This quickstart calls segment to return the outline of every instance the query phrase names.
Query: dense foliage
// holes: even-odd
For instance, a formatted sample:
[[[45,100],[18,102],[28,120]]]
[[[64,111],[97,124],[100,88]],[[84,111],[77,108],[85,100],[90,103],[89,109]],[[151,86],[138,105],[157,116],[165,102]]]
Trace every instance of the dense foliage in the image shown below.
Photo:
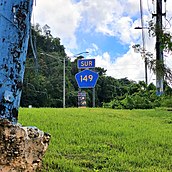
[[[27,107],[31,105],[35,107],[63,107],[63,61],[65,58],[65,65],[66,73],[65,77],[66,83],[65,87],[66,91],[66,107],[77,107],[78,86],[75,80],[75,75],[78,71],[77,66],[77,60],[84,57],[81,56],[77,57],[75,61],[72,62],[65,52],[65,47],[60,43],[60,39],[52,37],[51,33],[48,27],[44,27],[43,29],[37,24],[32,30],[32,35],[29,46],[26,64],[26,68],[23,86],[23,91],[21,101],[21,107]],[[161,97],[157,97],[155,93],[155,87],[153,84],[147,85],[142,81],[138,83],[131,81],[126,78],[116,79],[112,77],[106,75],[106,70],[102,68],[98,67],[94,70],[99,73],[99,78],[95,88],[95,103],[97,107],[107,107],[121,109],[119,108],[132,109],[147,109],[162,106],[166,106],[171,107],[171,102],[172,89],[165,83],[165,94]],[[92,107],[93,102],[93,89],[83,89],[87,94],[87,106]]]

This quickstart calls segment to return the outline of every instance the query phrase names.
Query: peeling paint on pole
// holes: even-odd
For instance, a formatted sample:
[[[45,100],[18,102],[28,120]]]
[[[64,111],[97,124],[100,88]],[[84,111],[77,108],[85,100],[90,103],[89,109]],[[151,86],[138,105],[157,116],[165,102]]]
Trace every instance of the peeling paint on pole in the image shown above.
[[[8,120],[16,124],[18,117],[18,111],[20,103],[21,94],[25,67],[25,63],[27,51],[29,35],[31,14],[32,10],[33,0],[0,0],[0,118],[8,119]]]

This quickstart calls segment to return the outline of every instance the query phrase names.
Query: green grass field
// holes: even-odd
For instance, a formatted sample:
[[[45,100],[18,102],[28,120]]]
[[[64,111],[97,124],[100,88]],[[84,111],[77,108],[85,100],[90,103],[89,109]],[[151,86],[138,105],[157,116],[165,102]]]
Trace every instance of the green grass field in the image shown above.
[[[43,160],[43,172],[100,172],[108,172],[123,171],[127,172],[131,171],[160,172],[172,171],[172,112],[164,110],[118,110],[98,108],[68,108],[64,109],[42,108],[21,108],[19,115],[19,123],[25,126],[35,126],[42,130],[51,134],[51,142]]]

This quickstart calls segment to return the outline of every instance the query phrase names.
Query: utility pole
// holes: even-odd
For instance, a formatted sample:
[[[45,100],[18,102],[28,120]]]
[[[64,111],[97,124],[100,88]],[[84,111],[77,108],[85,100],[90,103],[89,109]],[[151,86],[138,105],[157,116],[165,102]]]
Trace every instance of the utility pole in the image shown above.
[[[65,77],[66,73],[65,75],[66,71],[65,70],[65,58],[64,56],[63,63],[63,108],[65,108],[65,91],[66,93],[65,84],[65,79],[66,81]]]
[[[92,102],[92,107],[95,108],[95,88],[94,86],[92,92],[93,96],[92,94],[92,98],[93,104]],[[95,69],[96,68],[93,68],[93,72]]]
[[[159,97],[160,96],[163,94],[163,87],[164,75],[162,71],[163,63],[163,51],[161,47],[161,41],[162,25],[162,16],[165,14],[162,14],[162,0],[157,0],[156,9],[157,14],[155,14],[156,18],[156,32],[155,30],[156,34],[156,93]]]
[[[66,63],[65,62],[66,58],[64,56],[63,61],[63,108],[67,107],[66,106],[66,98],[65,100],[66,94],[65,96],[66,90],[65,84],[66,82],[66,78],[65,80],[66,76],[65,78],[66,72]],[[57,60],[59,59],[54,56],[46,53],[41,53],[39,54],[45,55],[49,57],[54,58],[56,60]]]

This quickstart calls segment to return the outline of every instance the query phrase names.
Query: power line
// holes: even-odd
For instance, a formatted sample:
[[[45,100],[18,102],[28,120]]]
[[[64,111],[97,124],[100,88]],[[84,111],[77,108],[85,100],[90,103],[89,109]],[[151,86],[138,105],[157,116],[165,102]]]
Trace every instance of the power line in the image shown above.
[[[152,0],[153,9],[153,13],[157,12],[156,11],[155,2],[156,1]]]
[[[30,34],[29,32],[30,39],[30,43],[34,58],[35,66],[36,70],[35,68],[36,74],[38,71],[38,60],[37,55],[36,40],[36,36],[32,34],[35,32],[32,32],[32,29],[30,29]],[[33,15],[33,26],[35,26],[35,25],[34,21],[35,23],[34,18],[34,11],[32,15]],[[36,0],[35,0],[35,4],[36,2]],[[33,39],[34,36],[34,41]]]
[[[147,1],[148,12],[151,14],[152,14],[152,12],[150,8],[148,0]]]
[[[139,68],[132,68],[120,67],[122,68],[109,69],[107,70],[110,71],[121,70],[125,69],[130,70],[135,70]]]

